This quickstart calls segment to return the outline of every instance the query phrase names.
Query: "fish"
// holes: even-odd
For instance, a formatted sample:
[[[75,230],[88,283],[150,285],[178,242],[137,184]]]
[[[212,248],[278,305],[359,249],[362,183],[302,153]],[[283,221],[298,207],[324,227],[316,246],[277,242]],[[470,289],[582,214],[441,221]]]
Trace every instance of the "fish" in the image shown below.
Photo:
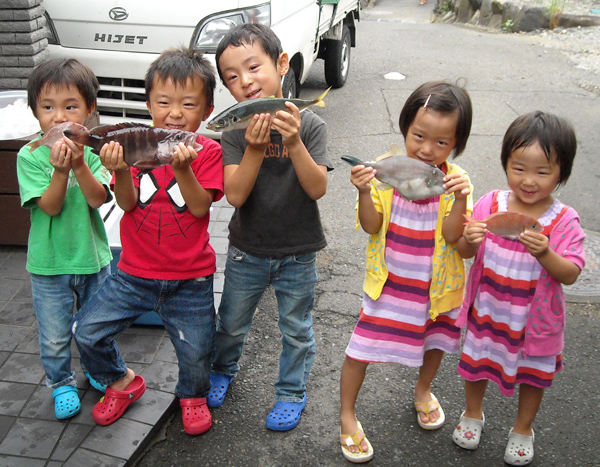
[[[437,167],[422,161],[403,155],[401,148],[396,145],[392,145],[391,149],[375,162],[364,162],[353,156],[342,156],[341,159],[353,166],[360,165],[373,168],[377,171],[375,178],[382,183],[397,190],[405,199],[413,201],[424,199],[445,193],[444,180],[445,174]]]
[[[45,133],[41,139],[28,143],[30,153],[40,146],[45,146],[51,148],[59,140],[63,138],[65,130],[87,131],[86,127],[82,125],[72,122],[65,122],[55,126]]]
[[[112,141],[118,142],[123,148],[123,158],[128,165],[143,170],[150,170],[171,163],[174,157],[174,149],[181,141],[187,146],[191,146],[197,152],[202,150],[203,146],[196,142],[197,134],[189,131],[159,128],[137,123],[127,122],[113,125],[102,125],[95,127],[88,131],[86,127],[76,128],[67,128],[63,132],[66,137],[77,143],[91,147],[94,153],[98,154],[103,145]]]
[[[517,212],[508,211],[504,212],[498,212],[490,215],[483,220],[478,220],[464,214],[466,221],[465,225],[469,223],[485,223],[488,231],[500,236],[513,239],[518,238],[520,234],[527,230],[539,233],[543,231],[542,225],[534,218]]]
[[[267,113],[274,117],[277,112],[281,110],[289,110],[285,103],[290,102],[294,104],[300,111],[314,105],[321,107],[325,106],[323,99],[331,88],[328,88],[326,91],[314,100],[294,99],[290,99],[270,97],[251,99],[239,102],[225,110],[208,122],[206,126],[209,130],[217,132],[223,132],[238,129],[243,129],[247,128],[253,116],[257,114]]]

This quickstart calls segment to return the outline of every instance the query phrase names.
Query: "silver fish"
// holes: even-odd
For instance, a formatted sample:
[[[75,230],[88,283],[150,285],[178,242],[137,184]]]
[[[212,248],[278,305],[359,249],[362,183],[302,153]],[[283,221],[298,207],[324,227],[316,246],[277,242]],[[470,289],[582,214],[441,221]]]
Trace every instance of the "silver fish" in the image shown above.
[[[64,135],[73,141],[90,147],[98,154],[103,145],[112,141],[118,142],[123,148],[124,161],[129,165],[144,170],[148,170],[171,163],[173,159],[175,146],[182,142],[187,146],[191,146],[197,152],[203,149],[202,145],[196,142],[197,134],[192,132],[152,127],[147,125],[135,123],[119,123],[121,124],[98,126],[88,131],[85,127],[73,129],[69,128],[64,130]]]
[[[414,200],[424,199],[445,193],[444,184],[444,173],[438,168],[425,162],[402,155],[402,149],[393,144],[390,151],[374,162],[364,162],[352,156],[342,156],[342,159],[351,165],[362,165],[373,168],[377,171],[375,178],[382,183],[396,189],[405,199]]]
[[[301,110],[313,105],[321,107],[325,106],[323,99],[328,92],[330,88],[314,100],[292,99],[277,98],[271,97],[252,99],[240,102],[230,107],[212,119],[207,123],[206,127],[210,130],[217,132],[234,130],[247,128],[253,116],[257,114],[267,113],[274,117],[276,113],[281,110],[289,110],[284,103],[291,102]]]

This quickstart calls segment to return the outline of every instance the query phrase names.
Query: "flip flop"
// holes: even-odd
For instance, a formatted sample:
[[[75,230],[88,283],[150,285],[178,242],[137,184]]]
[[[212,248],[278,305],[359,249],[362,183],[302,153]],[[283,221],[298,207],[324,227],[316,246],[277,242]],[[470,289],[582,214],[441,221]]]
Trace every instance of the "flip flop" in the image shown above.
[[[81,410],[81,405],[77,388],[70,385],[63,385],[53,390],[52,394],[54,401],[56,418],[60,420],[70,418],[77,414]]]
[[[267,418],[266,423],[266,428],[276,431],[287,431],[296,427],[300,421],[302,412],[306,404],[306,393],[304,393],[302,402],[297,402],[277,401]]]
[[[527,436],[520,434],[514,433],[511,427],[504,456],[504,462],[510,465],[516,466],[527,465],[533,461],[534,455],[534,440],[535,436],[533,430],[531,436]]]
[[[146,385],[143,377],[136,375],[133,381],[127,387],[124,391],[115,390],[107,387],[105,395],[100,400],[94,407],[92,411],[92,415],[97,424],[104,426],[111,424],[120,418],[131,403],[138,400],[142,396],[146,389]]]
[[[445,414],[438,400],[435,395],[431,393],[432,400],[426,403],[420,402],[416,402],[414,403],[417,414],[417,420],[420,427],[427,430],[435,430],[440,428],[444,425],[445,421]],[[418,412],[422,412],[429,416],[429,413],[437,409],[439,410],[440,417],[436,421],[432,422],[422,422]]]
[[[211,388],[209,393],[207,397],[207,403],[208,407],[213,408],[220,407],[223,403],[229,386],[233,378],[231,376],[219,374],[211,373],[210,376]]]
[[[182,409],[182,419],[185,432],[190,435],[198,435],[204,433],[210,429],[212,425],[212,417],[207,405],[207,398],[187,398],[185,399],[180,399],[180,405]]]
[[[100,392],[105,393],[106,391],[107,386],[99,383],[86,371],[83,371],[84,375],[89,381],[90,385]]]
[[[464,449],[470,450],[474,450],[478,448],[485,423],[485,415],[482,413],[482,420],[475,419],[464,417],[464,411],[463,411],[459,420],[459,422],[453,433],[453,440],[455,444]]]
[[[359,421],[357,421],[357,431],[351,435],[345,435],[340,433],[340,442],[343,456],[350,462],[355,463],[362,463],[370,461],[373,458],[374,452],[371,444],[366,437]],[[352,452],[347,449],[351,446],[357,446],[360,452]],[[366,442],[368,447],[366,451],[363,451],[361,444],[363,440]]]

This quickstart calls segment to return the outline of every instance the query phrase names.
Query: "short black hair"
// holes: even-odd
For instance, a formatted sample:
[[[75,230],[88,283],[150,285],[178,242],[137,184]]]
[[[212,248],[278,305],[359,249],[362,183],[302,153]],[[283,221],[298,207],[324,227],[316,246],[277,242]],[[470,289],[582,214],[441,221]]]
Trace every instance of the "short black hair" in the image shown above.
[[[264,51],[273,61],[276,66],[283,49],[280,40],[274,32],[267,26],[257,23],[244,23],[234,27],[222,38],[217,47],[215,55],[215,60],[219,77],[224,84],[224,80],[220,68],[219,61],[222,54],[229,46],[238,47],[246,44],[251,45],[258,42]]]
[[[427,103],[427,107],[444,114],[452,113],[458,110],[458,114],[456,134],[456,144],[453,151],[453,157],[459,156],[465,149],[470,132],[472,123],[472,103],[469,95],[463,87],[443,81],[431,81],[420,85],[409,97],[405,103],[400,114],[399,121],[400,130],[405,140],[410,126],[413,122],[419,109]]]
[[[75,86],[83,97],[89,110],[93,110],[96,105],[96,98],[99,88],[99,83],[95,75],[89,67],[77,59],[68,59],[61,58],[57,59],[50,59],[43,62],[34,69],[29,76],[27,87],[28,99],[28,105],[36,116],[36,106],[41,93],[45,86],[56,87],[66,87]]]
[[[552,114],[537,110],[520,116],[513,121],[505,133],[502,144],[501,157],[502,167],[506,173],[508,161],[512,153],[520,148],[529,146],[538,142],[549,162],[554,156],[560,169],[558,186],[563,185],[570,177],[577,148],[577,143],[575,131],[571,123],[566,119]]]
[[[204,94],[210,106],[214,105],[214,92],[216,84],[215,70],[211,63],[197,50],[185,47],[179,47],[170,49],[163,51],[160,55],[150,66],[145,77],[145,86],[146,100],[148,100],[153,86],[155,76],[162,82],[171,79],[174,83],[182,86],[186,85],[188,79],[192,79],[196,76],[200,78],[204,85]]]

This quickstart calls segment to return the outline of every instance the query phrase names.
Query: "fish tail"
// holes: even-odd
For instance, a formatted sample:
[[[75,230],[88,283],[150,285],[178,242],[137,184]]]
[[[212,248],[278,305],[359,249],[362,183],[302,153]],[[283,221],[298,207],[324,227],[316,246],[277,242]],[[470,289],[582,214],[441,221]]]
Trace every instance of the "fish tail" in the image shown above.
[[[330,86],[329,88],[316,99],[315,100],[313,105],[315,105],[321,107],[325,107],[325,103],[323,100],[331,88]]]
[[[43,144],[41,140],[42,139],[38,140],[29,143],[25,146],[29,146],[30,148],[29,152],[31,153],[32,152],[36,149]]]
[[[474,223],[479,222],[479,221],[470,216],[466,214],[463,214],[463,215],[465,219],[466,220],[465,225],[470,223]]]
[[[355,166],[363,163],[357,158],[352,156],[341,156],[341,159],[353,166]]]

